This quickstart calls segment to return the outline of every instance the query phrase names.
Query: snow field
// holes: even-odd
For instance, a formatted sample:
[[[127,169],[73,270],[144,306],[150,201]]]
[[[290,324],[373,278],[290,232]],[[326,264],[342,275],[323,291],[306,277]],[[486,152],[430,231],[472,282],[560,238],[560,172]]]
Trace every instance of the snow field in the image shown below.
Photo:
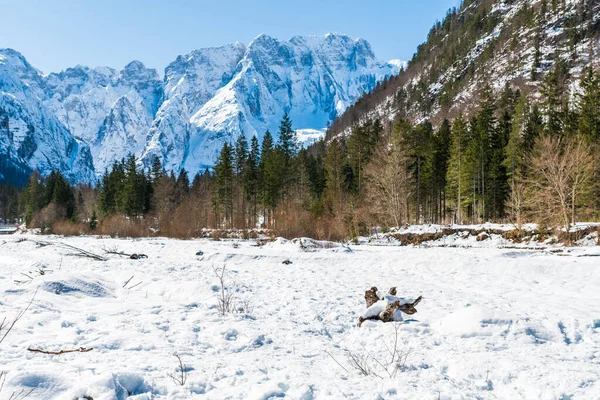
[[[30,399],[156,399],[343,399],[558,399],[600,399],[600,276],[599,249],[574,250],[567,257],[526,250],[486,248],[422,248],[387,246],[332,246],[306,239],[292,241],[280,240],[257,248],[250,242],[197,240],[68,238],[42,237],[45,242],[62,242],[103,255],[103,248],[116,248],[127,253],[145,253],[150,258],[136,261],[110,254],[105,261],[74,257],[64,247],[36,245],[37,236],[7,236],[0,239],[0,319],[12,317],[29,302],[37,289],[33,304],[0,347],[0,370],[9,372],[1,396],[33,388]],[[367,322],[357,329],[358,316],[365,311],[364,291],[375,285],[382,291],[397,285],[399,297],[424,296],[417,313],[398,324],[398,348],[408,356],[392,379],[370,358],[370,367],[382,377],[363,376],[348,364],[347,354],[369,355],[385,364],[395,337],[394,323]],[[218,281],[212,269],[226,267],[226,281],[241,303],[249,299],[248,312],[220,316],[217,307]],[[53,356],[27,352],[28,347],[54,350],[93,347],[91,352]],[[167,375],[177,373],[175,353],[180,354],[188,376],[185,386],[179,386]]]

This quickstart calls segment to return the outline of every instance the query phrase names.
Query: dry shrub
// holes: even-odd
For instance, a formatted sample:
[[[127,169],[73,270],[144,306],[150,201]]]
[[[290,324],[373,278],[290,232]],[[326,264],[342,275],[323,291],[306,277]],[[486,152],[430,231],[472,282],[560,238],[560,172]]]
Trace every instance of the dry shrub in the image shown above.
[[[66,216],[66,212],[65,208],[54,203],[50,203],[49,205],[45,207],[36,214],[30,222],[29,226],[33,228],[39,228],[43,231],[50,230],[56,222],[64,220]]]
[[[317,217],[309,211],[303,210],[299,204],[285,204],[280,207],[275,214],[273,229],[274,236],[279,236],[291,239],[299,237],[309,237],[320,240],[337,241],[345,240],[349,237],[349,233],[342,217],[325,215]]]
[[[160,234],[164,236],[181,239],[188,239],[202,237],[204,236],[203,228],[207,228],[212,216],[202,204],[195,199],[189,198],[182,202],[168,218],[162,218],[160,225]]]
[[[65,220],[54,223],[52,227],[52,231],[54,234],[66,236],[79,236],[88,233],[88,229],[85,224],[75,223],[71,221]]]
[[[108,235],[112,237],[146,237],[153,236],[152,232],[149,228],[148,223],[142,219],[131,219],[121,215],[112,215],[103,220],[99,227],[97,229],[98,234],[103,235]]]
[[[594,189],[593,181],[595,162],[594,153],[591,147],[583,137],[565,137],[545,136],[536,140],[529,162],[531,168],[526,184],[526,190],[529,209],[531,213],[530,219],[540,223],[540,226],[562,226],[567,232],[579,217],[586,214],[586,207],[590,202]]]

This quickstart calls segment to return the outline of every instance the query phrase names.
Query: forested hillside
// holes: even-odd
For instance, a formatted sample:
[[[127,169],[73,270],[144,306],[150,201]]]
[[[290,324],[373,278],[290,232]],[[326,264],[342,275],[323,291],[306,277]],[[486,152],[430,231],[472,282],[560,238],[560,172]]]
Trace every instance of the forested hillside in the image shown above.
[[[483,87],[489,83],[497,95],[504,90],[505,84],[529,94],[539,102],[543,79],[557,62],[564,62],[568,74],[562,82],[562,96],[572,99],[578,89],[577,84],[586,65],[597,63],[600,47],[598,43],[600,32],[600,3],[594,0],[465,0],[460,7],[449,10],[443,21],[436,22],[425,41],[417,50],[405,71],[380,83],[375,90],[360,99],[333,123],[327,134],[327,140],[343,133],[348,134],[355,125],[370,119],[380,118],[385,123],[404,118],[416,123],[428,120],[438,127],[445,118],[455,119],[460,111],[468,116],[478,108]]]

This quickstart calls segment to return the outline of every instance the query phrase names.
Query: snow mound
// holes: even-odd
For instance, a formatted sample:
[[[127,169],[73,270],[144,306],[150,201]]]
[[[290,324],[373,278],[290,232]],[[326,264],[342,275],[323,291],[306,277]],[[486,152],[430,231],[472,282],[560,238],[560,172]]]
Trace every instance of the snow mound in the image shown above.
[[[66,277],[63,279],[50,279],[46,281],[41,285],[41,290],[58,295],[69,295],[77,297],[93,297],[98,298],[115,297],[114,292],[114,285],[111,284],[101,279],[92,277],[81,278],[73,277]]]
[[[62,398],[67,399],[90,398],[96,399],[137,400],[148,400],[154,398],[151,387],[141,375],[134,373],[121,373],[117,374],[107,373],[102,375],[97,379],[91,382],[88,382],[70,391]]]
[[[491,310],[478,306],[468,306],[468,307],[452,312],[437,322],[437,330],[441,333],[448,335],[453,335],[465,338],[479,336],[490,336],[505,333],[507,329],[513,322],[512,318],[508,315]]]

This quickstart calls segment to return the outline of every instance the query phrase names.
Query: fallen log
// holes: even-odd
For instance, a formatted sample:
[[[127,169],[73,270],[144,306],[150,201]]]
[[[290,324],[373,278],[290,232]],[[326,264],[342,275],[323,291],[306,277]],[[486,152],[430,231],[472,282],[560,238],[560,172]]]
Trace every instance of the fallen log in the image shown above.
[[[78,352],[83,353],[88,352],[93,350],[93,348],[87,348],[81,347],[77,349],[70,349],[68,350],[62,349],[58,351],[52,351],[39,349],[30,347],[30,348],[26,349],[31,352],[35,352],[44,354],[55,355],[62,355],[62,354]]]

